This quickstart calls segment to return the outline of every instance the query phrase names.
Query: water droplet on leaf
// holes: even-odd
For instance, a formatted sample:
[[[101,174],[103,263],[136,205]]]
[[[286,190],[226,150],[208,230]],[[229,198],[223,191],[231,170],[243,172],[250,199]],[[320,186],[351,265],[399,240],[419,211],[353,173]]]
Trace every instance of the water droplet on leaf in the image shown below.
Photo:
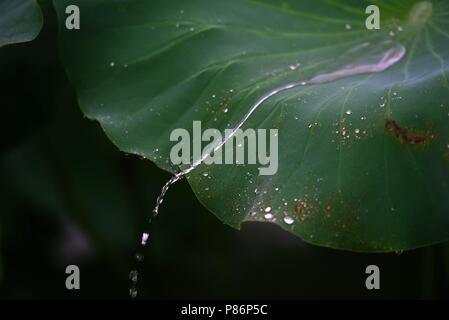
[[[265,219],[268,220],[272,220],[273,218],[273,214],[269,213],[266,213],[264,216]]]
[[[283,219],[286,224],[290,225],[294,223],[294,219],[292,217],[286,216],[287,217],[283,217],[285,218]]]
[[[290,64],[289,69],[293,71],[297,69],[300,65],[301,64],[297,63],[292,65],[291,66]]]

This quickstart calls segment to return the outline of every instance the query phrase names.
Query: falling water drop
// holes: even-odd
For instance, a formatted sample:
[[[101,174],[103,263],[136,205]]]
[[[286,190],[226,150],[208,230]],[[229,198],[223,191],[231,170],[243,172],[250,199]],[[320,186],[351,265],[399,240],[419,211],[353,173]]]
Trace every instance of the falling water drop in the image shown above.
[[[135,284],[136,282],[137,284],[138,276],[138,271],[136,270],[132,270],[129,275],[130,280]]]
[[[143,233],[142,234],[141,241],[141,245],[144,246],[147,244],[147,241],[149,237],[149,233],[145,232]]]
[[[135,287],[131,287],[129,290],[129,294],[131,298],[135,298],[137,297],[137,293],[138,293],[136,288]]]
[[[142,262],[144,259],[144,255],[140,253],[136,253],[135,255],[135,259],[139,262]]]

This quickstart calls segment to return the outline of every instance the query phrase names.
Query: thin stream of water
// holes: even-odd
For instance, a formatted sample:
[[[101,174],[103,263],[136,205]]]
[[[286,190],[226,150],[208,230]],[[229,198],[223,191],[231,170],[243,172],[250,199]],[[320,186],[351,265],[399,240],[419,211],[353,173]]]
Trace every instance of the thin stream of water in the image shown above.
[[[373,48],[374,53],[368,50],[369,43],[353,48],[349,52],[364,50],[365,55],[362,55],[362,60],[366,59],[366,52],[373,54],[368,58],[375,59],[373,63],[364,62],[357,64],[347,65],[340,69],[327,73],[320,74],[307,81],[289,83],[276,88],[269,91],[259,98],[251,107],[244,116],[232,130],[230,134],[211,150],[203,153],[200,159],[193,162],[190,166],[176,174],[164,185],[159,196],[157,197],[156,204],[153,210],[152,216],[148,223],[159,214],[160,205],[163,203],[165,196],[172,185],[195,169],[208,157],[214,152],[218,151],[227,141],[233,137],[260,105],[271,97],[289,89],[309,85],[327,83],[351,76],[368,73],[374,73],[381,72],[400,61],[405,54],[406,50],[402,45],[390,42],[384,42],[383,44],[379,44]],[[138,294],[137,288],[139,273],[136,268],[130,272],[129,277],[131,281],[131,287],[129,292],[130,298],[136,298]],[[142,249],[147,245],[150,234],[144,230],[141,236],[141,245]],[[143,253],[136,253],[135,258],[136,262],[141,263],[144,259]],[[386,48],[381,47],[386,45]]]

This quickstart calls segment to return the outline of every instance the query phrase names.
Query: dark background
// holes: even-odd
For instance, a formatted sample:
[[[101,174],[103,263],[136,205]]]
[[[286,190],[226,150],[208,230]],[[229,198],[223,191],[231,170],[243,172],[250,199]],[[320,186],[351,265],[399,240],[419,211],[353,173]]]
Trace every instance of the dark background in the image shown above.
[[[84,118],[78,108],[75,94],[66,77],[58,56],[56,16],[50,3],[45,3],[45,27],[35,42],[0,48],[0,103],[1,107],[0,148],[0,298],[128,298],[129,281],[128,275],[133,266],[141,231],[147,228],[147,221],[160,189],[170,176],[148,161],[119,152],[106,137],[97,123]],[[449,244],[442,244],[398,254],[359,254],[311,246],[274,225],[258,223],[245,224],[240,232],[226,226],[200,205],[186,182],[182,180],[169,191],[158,218],[151,223],[149,245],[145,251],[145,259],[140,268],[139,297],[152,299],[171,298],[275,298],[290,299],[301,298],[449,298]],[[365,267],[370,264],[379,265],[381,272],[381,291],[368,291],[365,287]],[[79,265],[81,272],[81,289],[69,291],[65,287],[65,267],[70,264]]]

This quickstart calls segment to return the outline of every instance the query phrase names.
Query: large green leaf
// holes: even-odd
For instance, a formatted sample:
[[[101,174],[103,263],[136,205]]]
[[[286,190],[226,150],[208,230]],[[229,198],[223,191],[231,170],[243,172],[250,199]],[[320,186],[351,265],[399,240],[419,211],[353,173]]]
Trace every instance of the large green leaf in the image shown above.
[[[42,27],[43,23],[42,14],[38,5],[35,0],[2,0],[0,3],[0,47],[7,44],[11,44],[25,42],[33,40],[38,34]]]
[[[148,158],[164,169],[174,173],[177,169],[170,164],[169,153],[174,143],[169,141],[169,133],[176,128],[185,128],[192,132],[192,120],[201,120],[204,128],[234,128],[261,97],[289,83],[306,83],[273,95],[259,106],[241,128],[277,128],[279,132],[279,169],[275,176],[258,176],[257,165],[201,165],[189,174],[188,179],[199,200],[225,223],[238,228],[243,221],[264,221],[275,223],[309,242],[329,247],[372,252],[408,249],[446,240],[449,235],[449,88],[446,72],[449,65],[449,6],[445,1],[422,2],[376,1],[381,13],[381,30],[365,29],[365,7],[369,4],[358,1],[277,1],[273,0],[113,1],[86,0],[82,1],[55,1],[60,23],[60,41],[63,60],[79,98],[79,103],[85,115],[100,122],[107,135],[121,150]],[[81,9],[81,31],[68,31],[64,27],[66,5],[76,3]],[[272,217],[265,213],[271,208]]]

